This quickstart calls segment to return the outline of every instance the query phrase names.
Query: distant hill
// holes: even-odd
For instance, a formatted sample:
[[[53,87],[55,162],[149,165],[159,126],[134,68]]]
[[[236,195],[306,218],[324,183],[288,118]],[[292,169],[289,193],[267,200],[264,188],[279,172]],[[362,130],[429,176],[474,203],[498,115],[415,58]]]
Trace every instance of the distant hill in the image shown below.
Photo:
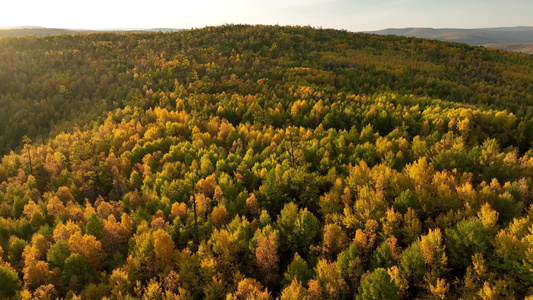
[[[154,28],[150,29],[144,29],[140,31],[149,32],[160,32],[158,31],[165,32],[176,32],[186,30],[188,29],[184,29],[168,28]]]
[[[400,29],[392,28],[376,31],[368,32],[383,35],[393,35],[408,36],[454,42],[465,43],[474,46],[485,46],[491,48],[505,49],[505,50],[528,53],[532,53],[531,45],[527,46],[522,46],[525,44],[533,43],[533,27],[523,26],[518,27],[503,27],[491,28],[469,29],[445,28],[441,29],[427,28],[404,28]]]
[[[18,27],[0,28],[0,37],[5,37],[10,36],[14,37],[29,36],[35,36],[40,37],[53,35],[68,34],[75,34],[97,32],[94,30],[87,30],[79,29],[81,30],[71,29],[47,28],[41,27],[29,26],[27,27]]]
[[[525,43],[523,44],[488,44],[482,45],[489,48],[491,48],[500,49],[508,51],[519,52],[529,54],[533,54],[533,43]]]
[[[0,37],[8,37],[35,36],[39,37],[55,35],[66,34],[83,34],[101,32],[168,32],[174,32],[181,31],[187,29],[163,28],[139,29],[120,29],[98,30],[74,29],[48,28],[35,26],[19,26],[21,27],[16,27],[0,28]]]

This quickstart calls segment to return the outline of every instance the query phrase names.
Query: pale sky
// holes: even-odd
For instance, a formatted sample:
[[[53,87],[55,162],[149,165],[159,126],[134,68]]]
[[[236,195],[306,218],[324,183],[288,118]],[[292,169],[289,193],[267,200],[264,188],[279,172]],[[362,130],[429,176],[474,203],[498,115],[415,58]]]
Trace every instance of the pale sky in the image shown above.
[[[0,27],[8,27],[29,25],[57,28],[88,29],[112,29],[169,28],[201,28],[207,26],[232,23],[243,24],[310,25],[314,27],[345,29],[351,31],[375,30],[388,28],[419,27],[448,28],[472,28],[518,26],[533,26],[533,0],[328,0],[188,0],[90,0],[0,0]]]

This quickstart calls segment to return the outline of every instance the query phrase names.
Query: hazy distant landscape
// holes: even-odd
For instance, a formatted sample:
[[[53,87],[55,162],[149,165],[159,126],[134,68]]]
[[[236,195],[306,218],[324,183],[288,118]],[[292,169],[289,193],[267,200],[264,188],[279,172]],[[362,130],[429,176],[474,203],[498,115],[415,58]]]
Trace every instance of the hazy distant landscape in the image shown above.
[[[32,36],[41,37],[55,35],[67,34],[71,35],[76,34],[84,34],[100,32],[121,32],[125,33],[128,32],[164,32],[181,31],[186,29],[162,28],[138,29],[121,29],[99,30],[73,29],[52,28],[48,28],[35,26],[22,26],[20,27],[16,27],[0,28],[0,37],[15,37]]]
[[[417,37],[444,41],[464,43],[474,46],[481,46],[531,54],[533,54],[533,27],[523,26],[518,27],[502,27],[492,28],[470,29],[459,29],[455,28],[445,29],[423,28],[392,28],[376,31],[368,32],[373,34],[387,35],[391,34],[393,35]]]

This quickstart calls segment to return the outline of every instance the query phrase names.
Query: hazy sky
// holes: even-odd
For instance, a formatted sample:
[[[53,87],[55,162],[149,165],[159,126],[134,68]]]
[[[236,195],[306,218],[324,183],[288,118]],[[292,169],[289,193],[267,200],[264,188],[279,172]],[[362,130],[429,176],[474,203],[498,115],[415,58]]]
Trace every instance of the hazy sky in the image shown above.
[[[346,29],[351,31],[374,30],[395,27],[453,27],[468,28],[533,25],[533,0],[327,0],[187,0],[90,0],[0,0],[0,27],[31,25],[59,28],[107,29],[118,28],[153,28],[160,27],[183,28],[197,28],[228,23],[249,24],[310,25],[316,27]]]

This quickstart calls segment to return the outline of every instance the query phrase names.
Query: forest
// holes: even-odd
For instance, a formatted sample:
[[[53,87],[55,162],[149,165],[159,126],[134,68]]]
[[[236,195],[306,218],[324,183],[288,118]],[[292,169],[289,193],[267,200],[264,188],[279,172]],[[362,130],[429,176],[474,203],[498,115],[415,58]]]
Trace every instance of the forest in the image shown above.
[[[36,37],[0,37],[0,299],[466,299],[533,299],[533,56],[430,40],[305,27],[228,25],[167,33],[98,33]]]

